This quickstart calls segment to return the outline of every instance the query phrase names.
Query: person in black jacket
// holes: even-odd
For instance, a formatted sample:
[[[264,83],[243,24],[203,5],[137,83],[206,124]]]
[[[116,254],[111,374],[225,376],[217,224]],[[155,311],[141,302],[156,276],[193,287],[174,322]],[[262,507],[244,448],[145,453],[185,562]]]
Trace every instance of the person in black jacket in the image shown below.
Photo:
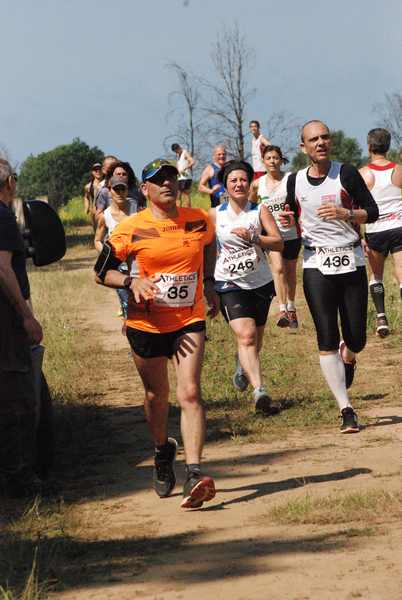
[[[34,469],[36,449],[36,428],[37,412],[35,392],[31,367],[31,346],[39,344],[43,336],[41,325],[35,318],[27,301],[30,293],[25,261],[25,247],[12,208],[16,187],[16,176],[7,160],[0,159],[0,440],[0,483],[2,491],[17,496],[37,493],[40,489],[40,481],[36,477]]]

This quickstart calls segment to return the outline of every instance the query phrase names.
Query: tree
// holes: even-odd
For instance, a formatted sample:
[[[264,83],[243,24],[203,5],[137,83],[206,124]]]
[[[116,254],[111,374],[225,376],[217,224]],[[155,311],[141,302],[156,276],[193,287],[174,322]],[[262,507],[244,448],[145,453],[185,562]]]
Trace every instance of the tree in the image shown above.
[[[388,159],[393,162],[398,163],[402,163],[402,147],[398,148],[400,149],[391,149],[387,154]]]
[[[250,79],[250,73],[254,65],[254,52],[247,45],[244,37],[241,33],[237,24],[230,29],[225,29],[214,45],[212,55],[212,61],[217,77],[217,83],[203,79],[203,85],[209,100],[203,109],[211,124],[208,134],[216,140],[225,144],[230,155],[245,159],[245,116],[248,102],[255,91],[247,86]]]
[[[331,131],[332,145],[331,158],[340,162],[353,164],[357,167],[360,167],[362,163],[362,149],[356,139],[354,138],[347,137],[342,130]]]
[[[331,131],[332,144],[332,148],[330,156],[331,159],[344,163],[349,163],[359,167],[363,164],[362,150],[359,144],[355,138],[347,137],[342,130]],[[309,163],[308,156],[301,151],[299,151],[294,157],[291,165],[293,170],[298,170],[306,167]]]
[[[300,124],[298,119],[294,116],[286,111],[278,111],[271,114],[268,120],[266,130],[268,139],[275,145],[280,147],[284,156],[295,153],[298,148],[298,132],[300,129]]]
[[[168,154],[172,142],[177,142],[183,147],[189,150],[190,154],[197,159],[195,170],[200,169],[203,162],[205,151],[205,143],[206,135],[201,107],[201,93],[200,89],[201,85],[199,78],[176,62],[172,62],[167,65],[167,68],[173,71],[177,77],[178,81],[178,89],[171,92],[168,97],[168,101],[171,108],[166,116],[168,120],[174,119],[175,131],[164,138],[164,149]]]
[[[52,206],[57,208],[76,195],[82,193],[83,186],[88,181],[91,167],[93,163],[102,161],[104,154],[97,146],[91,148],[79,138],[75,138],[71,144],[59,146],[47,152],[42,153],[37,156],[30,155],[22,165],[18,183],[18,193],[24,199],[45,195]]]
[[[309,162],[308,156],[301,151],[298,151],[293,158],[291,162],[291,170],[293,171],[297,171],[302,169],[308,166]]]
[[[398,148],[402,146],[402,93],[395,92],[390,94],[385,94],[385,100],[381,103],[377,103],[374,107],[374,111],[378,116],[378,120],[377,125],[386,129],[391,133],[393,147]]]
[[[200,106],[200,95],[199,86],[195,76],[193,75],[176,62],[172,62],[166,66],[175,73],[178,79],[179,89],[174,91],[169,94],[169,104],[173,104],[173,107],[168,114],[168,118],[174,114],[179,120],[177,132],[167,137],[172,139],[174,138],[187,148],[192,156],[196,152],[197,136],[200,126],[198,117],[198,113]]]

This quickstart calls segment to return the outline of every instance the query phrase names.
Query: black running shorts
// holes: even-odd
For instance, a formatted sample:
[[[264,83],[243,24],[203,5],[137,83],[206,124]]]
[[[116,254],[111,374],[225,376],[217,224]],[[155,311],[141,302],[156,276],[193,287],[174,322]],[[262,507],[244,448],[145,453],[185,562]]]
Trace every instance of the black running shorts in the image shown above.
[[[380,253],[384,256],[387,257],[389,253],[393,254],[402,250],[402,227],[396,228],[374,233],[366,233],[365,237],[369,248]]]
[[[227,292],[218,292],[220,299],[220,306],[222,314],[227,322],[240,318],[250,318],[254,319],[257,327],[265,325],[267,318],[271,302],[275,294],[274,282],[271,282],[259,288],[248,290],[238,288]]]
[[[194,332],[204,332],[206,328],[205,321],[198,321],[173,332],[163,333],[153,333],[144,331],[129,327],[127,327],[126,334],[131,347],[134,353],[143,358],[153,358],[165,356],[170,359],[176,353],[178,346],[178,340],[186,334]]]
[[[289,260],[294,260],[298,258],[301,247],[301,238],[296,238],[296,239],[284,241],[284,248],[281,254],[284,259]]]

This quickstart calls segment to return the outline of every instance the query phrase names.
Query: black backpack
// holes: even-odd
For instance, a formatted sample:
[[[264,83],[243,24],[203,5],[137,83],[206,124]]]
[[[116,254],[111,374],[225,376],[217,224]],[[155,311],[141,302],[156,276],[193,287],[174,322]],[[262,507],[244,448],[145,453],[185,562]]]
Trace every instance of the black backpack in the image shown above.
[[[64,228],[62,223],[57,213],[46,202],[38,200],[29,200],[23,203],[23,207],[25,222],[24,238],[27,250],[27,256],[32,258],[35,265],[39,267],[50,264],[59,260],[65,255],[66,249],[66,242]]]

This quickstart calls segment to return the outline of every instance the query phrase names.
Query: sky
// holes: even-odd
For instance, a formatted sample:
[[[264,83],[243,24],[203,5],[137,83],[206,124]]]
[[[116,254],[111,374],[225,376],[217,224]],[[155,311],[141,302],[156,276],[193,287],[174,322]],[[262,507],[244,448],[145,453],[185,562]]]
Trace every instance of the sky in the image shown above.
[[[21,163],[27,156],[49,150],[76,137],[130,162],[138,173],[146,162],[163,154],[163,141],[175,126],[167,119],[169,93],[177,88],[176,76],[165,67],[172,60],[202,76],[212,78],[211,52],[218,35],[236,21],[255,55],[255,67],[249,74],[249,83],[257,92],[248,105],[247,119],[259,119],[265,130],[271,113],[284,110],[302,122],[314,118],[322,119],[333,129],[342,129],[364,146],[366,132],[377,123],[372,105],[383,100],[385,93],[402,90],[402,2],[398,0],[339,0],[335,2],[314,2],[259,0],[112,0],[1,0],[2,16],[0,47],[3,67],[0,102],[0,148],[5,148],[14,164]]]

